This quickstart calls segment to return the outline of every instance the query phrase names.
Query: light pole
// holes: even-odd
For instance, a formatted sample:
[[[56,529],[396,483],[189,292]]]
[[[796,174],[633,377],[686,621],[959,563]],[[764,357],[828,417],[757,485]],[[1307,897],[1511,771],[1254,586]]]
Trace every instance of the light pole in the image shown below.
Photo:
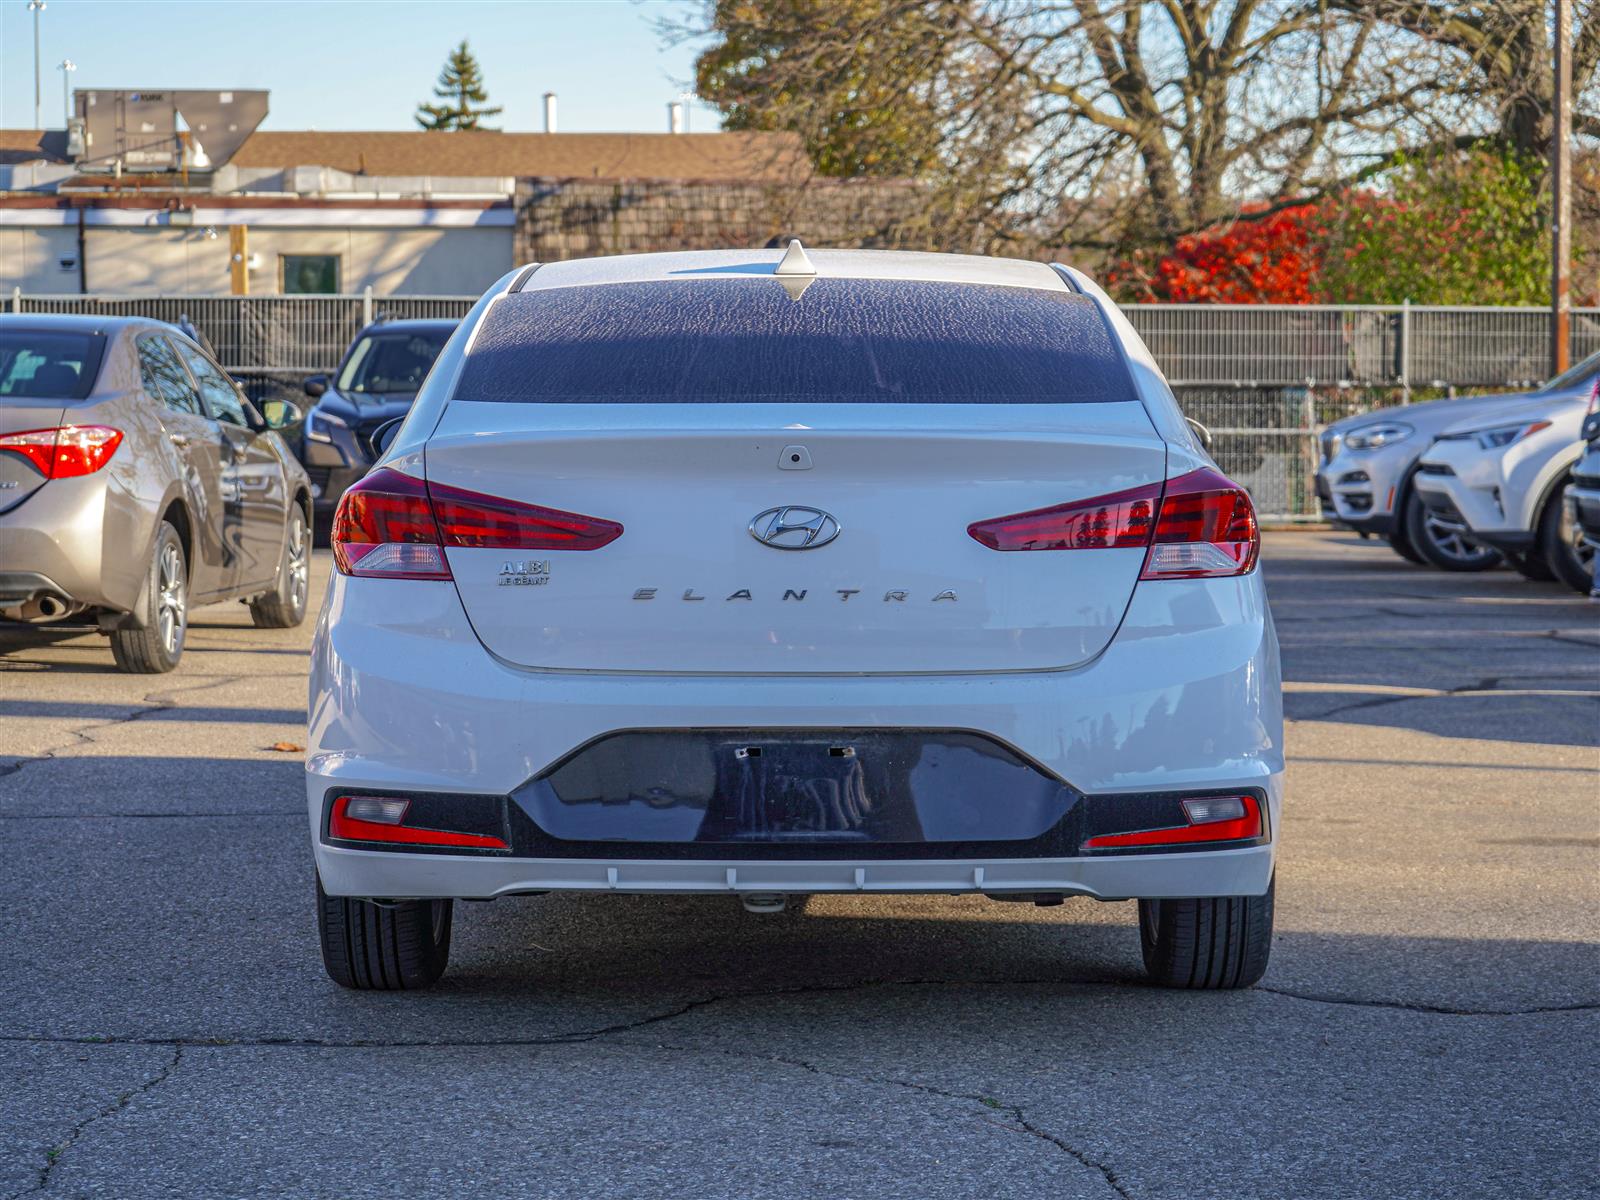
[[[70,128],[72,113],[70,93],[70,74],[77,69],[75,64],[69,59],[64,59],[57,68],[62,71],[63,85],[63,128]]]
[[[1555,0],[1553,107],[1551,162],[1552,173],[1551,372],[1558,375],[1567,369],[1570,359],[1571,168],[1572,0]]]
[[[42,128],[42,101],[40,35],[40,14],[46,7],[45,0],[29,0],[27,8],[33,15],[34,55],[34,128]]]

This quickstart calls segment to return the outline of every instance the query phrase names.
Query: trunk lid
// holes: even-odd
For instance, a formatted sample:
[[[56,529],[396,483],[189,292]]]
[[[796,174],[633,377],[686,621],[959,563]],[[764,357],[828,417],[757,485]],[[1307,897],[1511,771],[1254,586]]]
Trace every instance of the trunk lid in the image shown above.
[[[596,551],[515,551],[451,547],[447,557],[472,625],[488,650],[519,667],[562,670],[690,673],[939,673],[1061,669],[1092,660],[1113,638],[1134,590],[1145,554],[1138,548],[1006,553],[988,549],[966,533],[971,522],[1124,490],[1165,478],[1166,448],[1139,403],[938,405],[936,419],[908,405],[501,404],[456,401],[447,408],[424,453],[429,481],[618,522],[623,536]],[[774,511],[792,507],[788,523],[812,522],[819,534],[810,550],[777,550],[751,533],[771,534]]]

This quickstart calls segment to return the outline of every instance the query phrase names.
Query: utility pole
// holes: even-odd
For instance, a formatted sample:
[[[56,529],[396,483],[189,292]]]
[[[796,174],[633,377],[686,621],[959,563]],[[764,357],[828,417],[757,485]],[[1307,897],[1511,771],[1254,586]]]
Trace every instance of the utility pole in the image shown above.
[[[28,10],[33,16],[34,66],[34,129],[42,129],[42,98],[40,32],[40,14],[46,7],[45,0],[29,0]]]
[[[1552,261],[1551,294],[1552,320],[1551,365],[1552,375],[1566,371],[1570,361],[1571,155],[1572,9],[1571,0],[1555,0],[1552,173]]]

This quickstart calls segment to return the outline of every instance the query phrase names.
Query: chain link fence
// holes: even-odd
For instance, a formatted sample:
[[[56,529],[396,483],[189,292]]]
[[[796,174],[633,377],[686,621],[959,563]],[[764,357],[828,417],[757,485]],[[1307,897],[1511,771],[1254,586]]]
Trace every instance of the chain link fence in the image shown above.
[[[1318,520],[1320,510],[1313,484],[1319,428],[1332,420],[1382,407],[1463,392],[1527,389],[1547,376],[1551,314],[1543,308],[1382,306],[1179,305],[1137,304],[1123,307],[1161,365],[1187,414],[1212,428],[1219,465],[1250,489],[1264,519]],[[477,297],[348,295],[344,296],[31,296],[12,292],[10,311],[141,315],[178,324],[185,316],[210,341],[222,363],[257,398],[297,395],[304,375],[332,370],[357,331],[379,317],[461,319]],[[1600,350],[1600,309],[1574,309],[1571,342],[1574,361]]]

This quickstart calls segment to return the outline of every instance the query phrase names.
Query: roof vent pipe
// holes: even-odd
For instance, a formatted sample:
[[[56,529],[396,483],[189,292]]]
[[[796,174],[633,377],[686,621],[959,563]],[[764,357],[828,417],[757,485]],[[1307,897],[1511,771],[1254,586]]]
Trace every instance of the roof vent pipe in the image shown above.
[[[672,101],[667,104],[669,119],[669,134],[681,134],[685,132],[684,125],[684,104],[680,101]]]
[[[557,133],[557,94],[552,91],[543,93],[543,111],[544,133]]]

